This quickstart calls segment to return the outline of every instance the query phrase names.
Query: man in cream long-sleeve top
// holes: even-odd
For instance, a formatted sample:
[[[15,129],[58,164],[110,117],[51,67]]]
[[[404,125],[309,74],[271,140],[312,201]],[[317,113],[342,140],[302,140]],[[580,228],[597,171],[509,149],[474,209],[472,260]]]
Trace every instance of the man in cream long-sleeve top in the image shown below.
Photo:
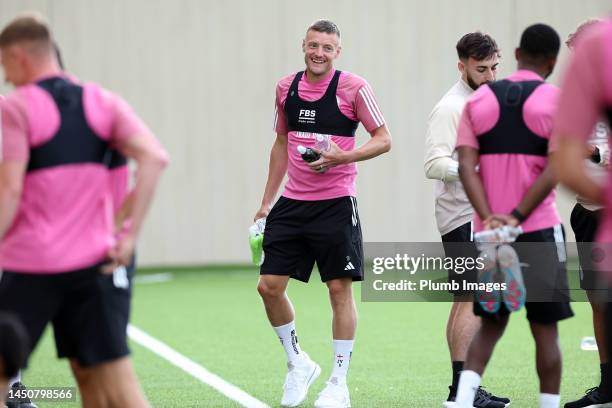
[[[464,35],[457,43],[458,65],[461,77],[436,105],[430,114],[426,138],[424,167],[427,178],[436,180],[435,205],[436,220],[446,255],[450,257],[466,256],[455,246],[447,244],[453,242],[468,242],[472,240],[472,221],[473,210],[459,179],[457,156],[455,150],[457,126],[466,101],[479,86],[494,81],[498,64],[499,50],[495,40],[487,34],[475,32]],[[469,345],[480,324],[480,320],[472,312],[472,297],[467,293],[459,290],[453,291],[454,299],[446,329],[447,340],[452,363],[452,383],[449,387],[447,402],[455,400],[459,375],[463,367]],[[509,399],[496,397],[479,388],[473,405],[478,408],[502,408],[510,402]],[[465,279],[475,279],[475,270],[460,276],[449,270],[449,281],[459,281]]]

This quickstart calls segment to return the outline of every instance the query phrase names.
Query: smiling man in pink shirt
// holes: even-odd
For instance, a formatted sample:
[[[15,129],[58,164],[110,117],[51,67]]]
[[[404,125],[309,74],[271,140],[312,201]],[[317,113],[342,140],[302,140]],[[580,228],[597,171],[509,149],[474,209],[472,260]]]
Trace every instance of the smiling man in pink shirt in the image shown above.
[[[544,302],[540,282],[552,283],[554,289],[567,288],[566,261],[563,230],[555,204],[554,179],[548,164],[549,139],[552,133],[552,122],[559,90],[543,81],[553,72],[561,41],[554,29],[544,24],[535,24],[525,30],[515,54],[518,62],[518,70],[503,80],[479,88],[466,104],[458,130],[459,173],[465,189],[475,211],[475,232],[505,224],[522,227],[524,233],[518,237],[517,242],[538,243],[527,246],[517,245],[519,260],[529,265],[522,268],[528,295],[532,294],[525,305],[530,326],[536,345],[536,362],[540,385],[539,408],[557,408],[560,402],[561,356],[558,344],[557,322],[573,315],[567,299],[552,299]],[[456,406],[460,408],[471,407],[475,391],[496,344],[501,337],[507,324],[512,304],[504,301],[498,311],[487,312],[478,302],[474,302],[474,312],[482,318],[482,325],[470,346],[465,367],[460,378]],[[504,291],[503,298],[508,299],[508,291]]]
[[[142,122],[122,99],[94,84],[78,82],[62,73],[56,57],[50,28],[38,16],[26,15],[16,18],[0,32],[0,51],[6,80],[17,88],[0,105],[2,116],[2,132],[0,168],[0,266],[4,271],[0,284],[0,309],[15,313],[25,325],[30,338],[29,350],[33,350],[49,321],[53,326],[58,356],[69,358],[85,406],[147,407],[129,359],[126,335],[115,323],[118,311],[116,300],[123,288],[116,281],[112,273],[117,267],[129,264],[146,213],[167,159],[165,151]],[[113,209],[106,158],[111,148],[116,148],[137,163],[139,175],[134,191],[131,229],[116,241],[113,232]],[[20,302],[25,292],[34,302]]]
[[[269,319],[287,353],[288,369],[281,405],[291,407],[299,405],[306,397],[308,389],[320,373],[320,367],[300,349],[295,329],[293,308],[286,294],[289,277],[307,282],[315,262],[328,289],[333,312],[333,370],[327,385],[315,403],[316,407],[350,407],[346,376],[352,353],[357,317],[352,292],[352,282],[363,279],[362,237],[355,196],[356,162],[373,158],[390,150],[391,138],[371,88],[365,80],[351,73],[334,70],[334,62],[341,52],[339,29],[332,21],[319,20],[309,27],[302,45],[307,70],[286,76],[277,84],[275,129],[277,136],[271,152],[268,178],[261,207],[254,218],[267,217],[263,246],[265,256],[258,287]],[[330,150],[320,152],[321,158],[311,163],[304,162],[298,151],[298,146],[313,147],[317,135],[331,135]],[[372,138],[361,147],[355,149],[355,132],[360,122]],[[272,206],[285,174],[289,178],[280,199]]]

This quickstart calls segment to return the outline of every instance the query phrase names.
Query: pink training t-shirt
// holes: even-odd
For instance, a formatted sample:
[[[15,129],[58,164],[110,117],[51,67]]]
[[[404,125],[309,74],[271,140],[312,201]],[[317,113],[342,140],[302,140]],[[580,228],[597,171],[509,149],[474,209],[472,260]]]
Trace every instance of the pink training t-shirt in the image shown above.
[[[91,266],[103,260],[113,242],[112,201],[109,186],[109,171],[105,163],[91,163],[53,165],[26,173],[17,215],[10,229],[0,243],[0,267],[6,270],[29,273],[60,273]],[[37,84],[33,83],[18,88],[0,103],[2,119],[2,161],[14,161],[29,162],[31,149],[44,145],[60,130],[61,117],[57,106],[50,94]],[[81,84],[83,91],[82,100],[86,122],[97,137],[115,146],[128,139],[149,131],[126,102],[117,96],[95,84]],[[68,81],[75,83],[72,78],[65,77]]]
[[[282,196],[292,199],[308,201],[323,200],[356,195],[356,188],[355,183],[357,172],[356,164],[352,163],[336,166],[321,174],[311,170],[301,157],[297,150],[297,146],[313,147],[315,142],[315,134],[304,132],[288,132],[287,120],[284,109],[288,91],[296,74],[295,72],[279,81],[276,90],[276,112],[274,128],[277,134],[288,134],[288,179]],[[371,88],[363,78],[348,72],[342,71],[339,78],[336,97],[341,113],[351,120],[361,122],[367,131],[371,132],[385,124],[384,118],[378,106]],[[315,101],[323,97],[334,75],[335,70],[331,70],[328,76],[322,80],[314,83],[309,81],[305,73],[298,84],[298,94],[301,99],[308,101]],[[333,140],[342,150],[349,151],[355,149],[355,137],[331,135]]]
[[[129,193],[129,169],[127,164],[114,168],[110,169],[109,181],[113,205],[113,212],[115,213],[119,210]]]
[[[579,138],[587,142],[597,121],[603,116],[612,122],[612,21],[610,19],[595,25],[579,39],[572,56],[569,67],[564,77],[558,111],[555,120],[554,142],[558,136]],[[612,242],[612,177],[608,177],[605,196],[605,208],[602,222],[598,230],[597,241],[602,242]]]
[[[493,213],[508,214],[517,206],[546,166],[548,158],[543,156],[514,153],[500,153],[498,154],[484,154],[480,156],[479,174],[483,184],[489,205]],[[458,130],[457,146],[468,146],[480,150],[479,137],[493,129],[500,118],[500,106],[497,98],[489,86],[481,86],[468,101],[463,111]],[[529,130],[539,137],[549,140],[552,132],[552,122],[556,107],[559,90],[553,85],[545,83],[536,88],[524,103],[522,113],[525,124]],[[553,190],[538,206],[521,225],[525,233],[548,228],[561,223],[555,202],[555,191]],[[544,81],[541,77],[532,71],[520,70],[505,78],[510,81]],[[475,231],[481,231],[483,227],[480,217],[474,213]]]

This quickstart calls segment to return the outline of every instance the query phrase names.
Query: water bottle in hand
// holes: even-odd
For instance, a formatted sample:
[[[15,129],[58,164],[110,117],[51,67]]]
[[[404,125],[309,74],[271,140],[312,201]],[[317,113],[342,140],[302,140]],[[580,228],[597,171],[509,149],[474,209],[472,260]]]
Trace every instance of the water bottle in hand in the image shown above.
[[[315,161],[319,159],[320,158],[320,154],[319,154],[310,148],[307,148],[301,145],[300,144],[297,148],[298,152],[301,156],[304,161],[310,163]]]
[[[264,258],[263,245],[263,240],[266,221],[266,218],[261,218],[256,220],[254,224],[249,228],[249,241],[252,258],[252,262],[257,266],[261,266],[263,262]]]
[[[330,135],[324,134],[316,134],[314,148],[318,151],[326,152],[330,150],[331,148],[331,139]]]
[[[490,230],[484,230],[474,234],[474,240],[478,249],[482,250],[490,246],[496,246],[503,243],[510,243],[516,241],[517,237],[524,232],[520,226],[515,227],[504,225],[505,226]]]

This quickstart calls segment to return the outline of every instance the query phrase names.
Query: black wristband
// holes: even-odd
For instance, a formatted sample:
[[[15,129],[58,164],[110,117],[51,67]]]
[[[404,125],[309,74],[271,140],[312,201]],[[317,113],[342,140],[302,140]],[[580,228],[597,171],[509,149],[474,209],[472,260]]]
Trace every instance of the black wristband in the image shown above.
[[[528,218],[515,208],[515,209],[512,210],[511,215],[515,218],[521,223],[525,221]]]

